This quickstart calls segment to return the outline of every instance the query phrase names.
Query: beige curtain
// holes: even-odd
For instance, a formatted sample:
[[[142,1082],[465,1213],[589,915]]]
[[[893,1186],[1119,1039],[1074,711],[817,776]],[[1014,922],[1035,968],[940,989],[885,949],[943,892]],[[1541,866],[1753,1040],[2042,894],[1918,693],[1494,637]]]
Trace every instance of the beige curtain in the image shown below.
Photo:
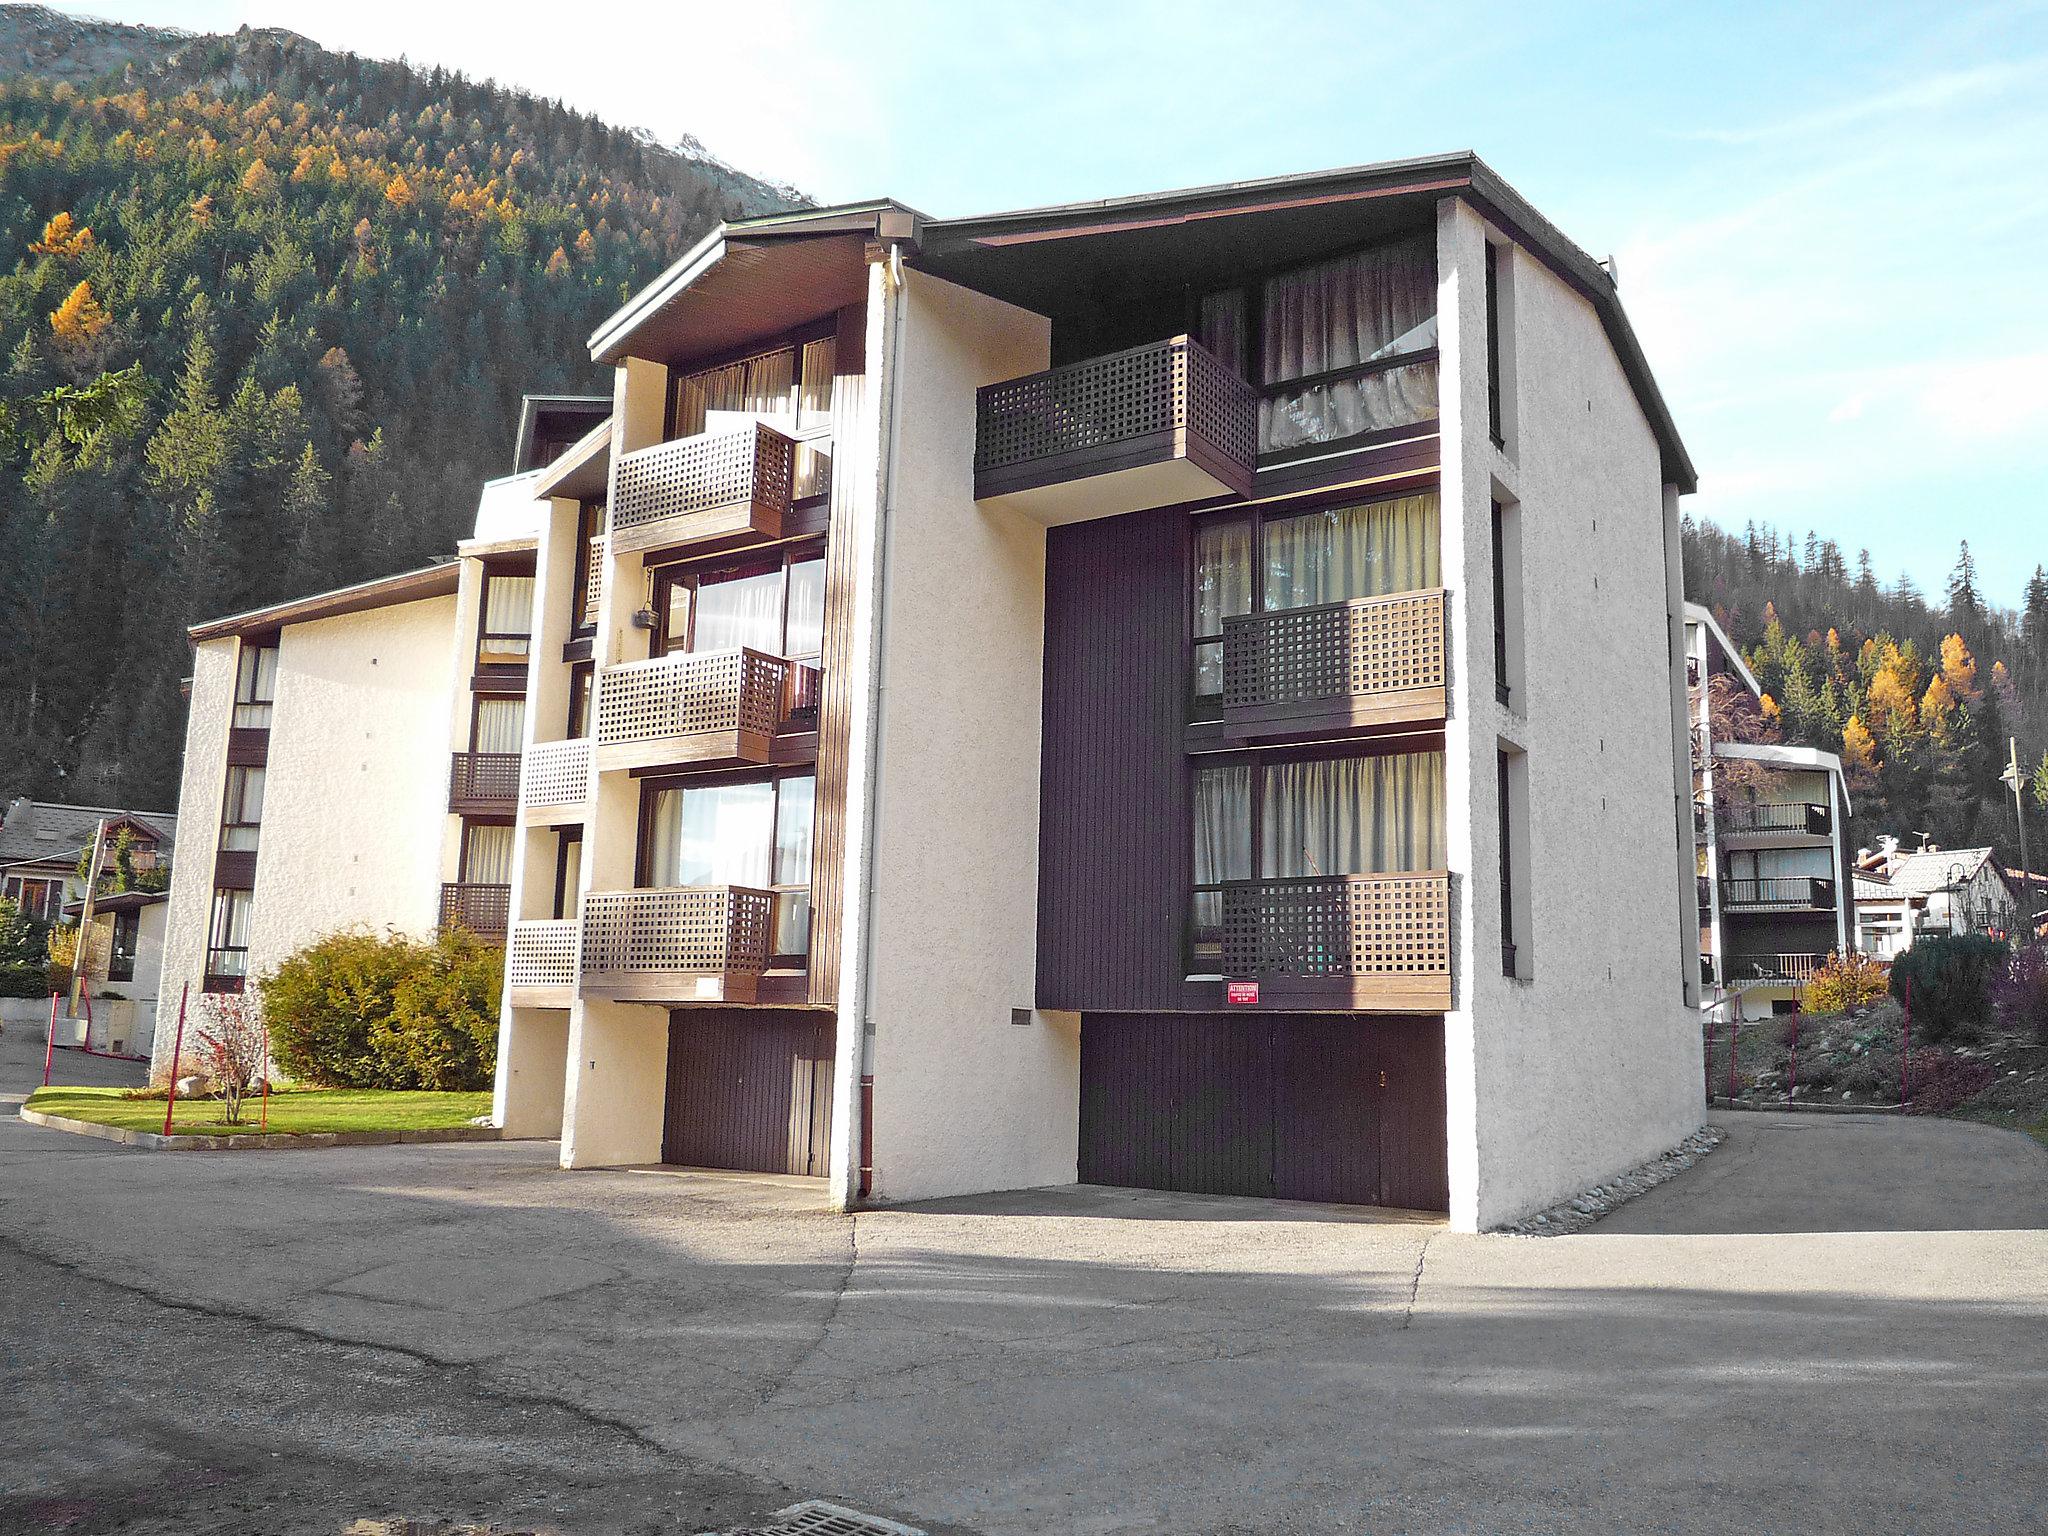
[[[1266,770],[1261,823],[1263,878],[1283,878],[1441,869],[1447,861],[1444,754],[1436,752],[1275,764]]]
[[[514,828],[506,825],[481,824],[468,827],[466,833],[467,843],[464,877],[469,884],[505,885],[511,882]]]
[[[524,698],[480,698],[476,705],[475,751],[482,753],[515,753],[523,750]]]
[[[1263,601],[1266,609],[1285,609],[1440,586],[1440,502],[1435,491],[1414,496],[1328,509],[1265,524],[1263,536]]]
[[[709,430],[731,430],[741,424],[735,417],[785,418],[791,413],[795,349],[785,348],[687,375],[678,386],[675,438],[690,437]]]
[[[1196,536],[1195,608],[1194,631],[1197,638],[1221,636],[1224,617],[1248,613],[1251,607],[1252,527],[1244,518],[1200,524]],[[1196,693],[1200,696],[1217,695],[1222,691],[1222,648],[1220,644],[1198,644],[1195,651]]]
[[[486,583],[484,628],[487,634],[500,636],[531,635],[535,577],[491,575]]]
[[[775,786],[771,781],[658,791],[650,815],[650,886],[739,885],[760,888],[770,885]]]

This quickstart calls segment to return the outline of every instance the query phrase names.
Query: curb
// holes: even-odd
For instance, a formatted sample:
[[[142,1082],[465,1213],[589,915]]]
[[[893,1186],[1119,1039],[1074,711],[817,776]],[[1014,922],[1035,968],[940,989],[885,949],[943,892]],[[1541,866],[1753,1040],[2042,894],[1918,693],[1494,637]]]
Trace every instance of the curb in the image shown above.
[[[263,1133],[228,1135],[165,1135],[110,1126],[37,1111],[24,1105],[18,1112],[21,1119],[31,1124],[151,1151],[193,1151],[323,1149],[339,1147],[499,1141],[503,1137],[500,1128],[469,1126],[382,1132]]]
[[[1708,1101],[1711,1108],[1751,1112],[1785,1112],[1799,1114],[1897,1116],[1908,1112],[1903,1106],[1878,1104],[1869,1105],[1792,1102],[1759,1103],[1717,1096]]]

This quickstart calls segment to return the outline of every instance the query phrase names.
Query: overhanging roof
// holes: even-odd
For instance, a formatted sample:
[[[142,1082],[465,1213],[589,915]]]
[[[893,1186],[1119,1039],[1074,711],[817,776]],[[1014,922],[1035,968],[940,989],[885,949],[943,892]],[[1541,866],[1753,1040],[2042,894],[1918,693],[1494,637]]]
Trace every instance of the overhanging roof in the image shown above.
[[[611,418],[607,415],[541,473],[531,492],[535,499],[559,497],[587,500],[605,495],[607,486],[612,437]]]
[[[1687,622],[1701,624],[1719,645],[1750,693],[1760,699],[1763,692],[1757,679],[1728,635],[1710,610],[1701,604],[1687,601],[1684,605],[1684,616]]]
[[[193,643],[278,629],[286,625],[347,615],[456,593],[461,570],[456,562],[450,561],[210,621],[191,627],[187,633]]]

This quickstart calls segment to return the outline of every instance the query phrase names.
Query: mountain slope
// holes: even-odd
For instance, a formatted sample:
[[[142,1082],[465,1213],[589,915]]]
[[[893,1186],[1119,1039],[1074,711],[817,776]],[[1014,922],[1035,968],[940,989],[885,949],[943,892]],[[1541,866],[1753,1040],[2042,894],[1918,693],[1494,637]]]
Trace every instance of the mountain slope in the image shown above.
[[[596,323],[720,219],[797,205],[797,194],[542,99],[449,74],[332,52],[286,31],[199,37],[8,7],[0,15],[0,275],[0,791],[156,803],[176,794],[185,623],[418,563],[446,551],[467,526],[480,480],[505,472],[520,393],[606,389],[583,345]]]

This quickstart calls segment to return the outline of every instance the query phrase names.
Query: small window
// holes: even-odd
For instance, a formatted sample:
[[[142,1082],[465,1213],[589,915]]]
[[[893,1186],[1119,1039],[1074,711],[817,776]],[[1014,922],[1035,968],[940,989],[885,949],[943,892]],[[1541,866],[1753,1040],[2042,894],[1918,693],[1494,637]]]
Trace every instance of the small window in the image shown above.
[[[505,823],[466,822],[464,826],[460,862],[461,883],[471,885],[508,886],[511,882],[515,828]]]
[[[602,590],[602,567],[599,555],[606,513],[603,503],[584,502],[579,509],[576,566],[574,574],[574,599],[572,607],[572,630],[579,635],[591,633],[595,629]]]
[[[483,695],[476,698],[473,707],[471,752],[489,754],[517,754],[523,750],[525,703],[524,697]]]
[[[1528,817],[1527,754],[1504,743],[1497,749],[1497,822],[1502,973],[1510,979],[1528,979],[1532,974],[1531,928],[1533,920]]]
[[[1487,374],[1490,436],[1495,448],[1505,447],[1503,361],[1506,343],[1501,292],[1501,268],[1506,255],[1503,247],[1489,242],[1486,247],[1485,288],[1487,336]]]
[[[131,909],[119,912],[114,916],[107,980],[111,982],[128,982],[133,980],[139,931],[139,911]]]
[[[250,891],[237,889],[216,889],[210,917],[206,971],[209,984],[217,980],[232,983],[232,990],[238,990],[247,972],[247,955],[253,906]]]
[[[583,738],[589,734],[590,706],[594,674],[594,664],[584,663],[573,666],[569,678],[569,695],[566,737],[571,740]]]
[[[485,572],[477,660],[479,666],[523,666],[528,658],[531,642],[535,577]]]
[[[258,846],[266,774],[264,767],[235,765],[228,767],[220,846],[224,851],[253,852]]]
[[[1498,703],[1527,712],[1522,635],[1523,612],[1520,577],[1521,559],[1521,523],[1519,506],[1496,499],[1491,504],[1490,551],[1492,569],[1494,686]]]
[[[244,729],[267,729],[271,723],[277,675],[279,654],[276,647],[254,646],[244,642],[239,651],[233,726]]]

